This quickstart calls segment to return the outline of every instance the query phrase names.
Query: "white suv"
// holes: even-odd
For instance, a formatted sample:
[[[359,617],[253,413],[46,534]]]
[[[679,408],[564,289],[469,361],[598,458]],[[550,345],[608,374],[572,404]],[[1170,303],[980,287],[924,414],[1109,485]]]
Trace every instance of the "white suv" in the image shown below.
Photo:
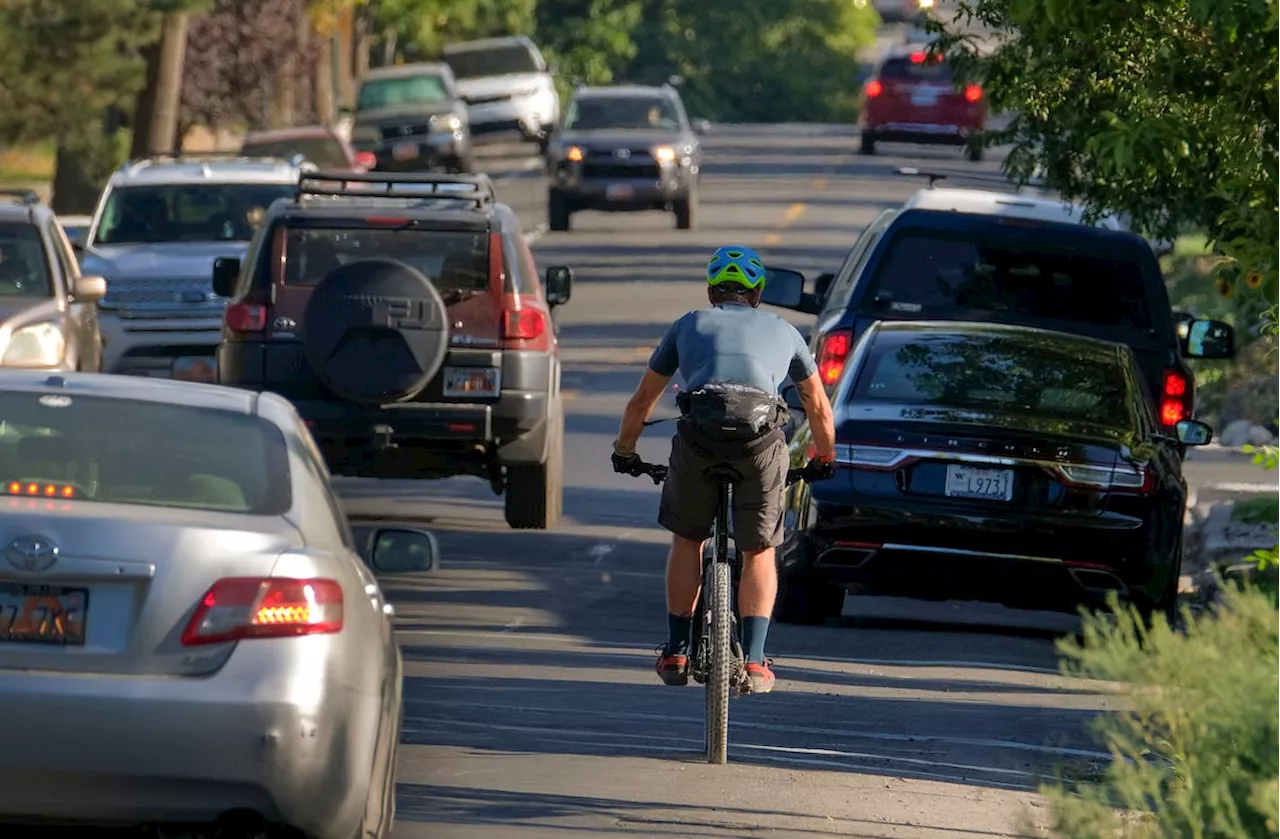
[[[460,97],[467,103],[469,122],[473,139],[515,134],[527,142],[536,142],[544,151],[548,138],[560,115],[560,104],[552,73],[536,45],[526,35],[482,40],[446,45],[443,50],[443,60],[452,70]]]
[[[219,257],[243,258],[259,219],[276,199],[296,196],[300,172],[314,167],[298,158],[292,161],[228,156],[154,157],[128,162],[113,174],[103,192],[86,236],[80,261],[84,274],[107,278],[107,295],[100,303],[99,323],[104,342],[102,372],[208,381],[214,381],[214,355],[220,339],[226,300],[215,295],[211,287],[212,265]]]

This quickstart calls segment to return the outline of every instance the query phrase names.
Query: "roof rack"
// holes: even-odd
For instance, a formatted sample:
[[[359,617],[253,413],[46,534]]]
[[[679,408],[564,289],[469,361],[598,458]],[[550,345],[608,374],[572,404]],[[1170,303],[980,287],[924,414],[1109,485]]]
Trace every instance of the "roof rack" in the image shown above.
[[[11,198],[16,200],[16,202],[25,205],[33,205],[40,204],[41,200],[37,192],[31,189],[13,188],[9,189],[0,189],[0,198]]]
[[[991,184],[1011,188],[1017,192],[1021,192],[1022,187],[1006,178],[985,174],[974,174],[955,172],[937,172],[922,170],[916,167],[900,167],[895,170],[895,174],[903,176],[928,178],[928,188],[933,189],[937,181],[953,178],[960,180]],[[1028,181],[1025,186],[1042,187],[1043,183],[1042,179],[1036,178]]]
[[[306,195],[393,198],[413,199],[436,198],[471,202],[480,208],[495,203],[494,185],[488,175],[457,175],[414,173],[408,174],[377,172],[356,173],[331,171],[306,171],[300,176],[297,200]],[[366,188],[350,189],[351,184],[360,184]]]
[[[266,155],[246,155],[238,151],[183,152],[163,153],[154,154],[128,160],[119,169],[130,170],[141,165],[156,163],[192,163],[226,161],[261,162],[274,161],[287,163],[297,167],[307,160],[304,154],[296,154],[289,158]]]

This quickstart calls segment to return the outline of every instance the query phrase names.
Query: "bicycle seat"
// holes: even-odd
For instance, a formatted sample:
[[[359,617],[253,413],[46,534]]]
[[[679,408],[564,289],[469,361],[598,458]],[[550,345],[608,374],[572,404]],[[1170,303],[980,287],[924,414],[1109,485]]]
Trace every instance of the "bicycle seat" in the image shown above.
[[[740,472],[726,465],[715,465],[707,468],[704,472],[704,475],[713,480],[719,482],[735,483],[742,480],[743,476]]]

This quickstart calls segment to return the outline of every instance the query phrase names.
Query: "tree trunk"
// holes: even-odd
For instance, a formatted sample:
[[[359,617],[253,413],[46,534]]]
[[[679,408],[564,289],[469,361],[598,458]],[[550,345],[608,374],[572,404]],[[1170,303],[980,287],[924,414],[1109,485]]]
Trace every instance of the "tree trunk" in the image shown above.
[[[382,66],[390,66],[395,65],[398,34],[394,28],[388,28],[383,32]]]
[[[337,69],[338,88],[337,93],[337,107],[341,109],[353,107],[354,101],[354,29],[353,25],[354,15],[351,7],[344,7],[339,14],[337,33],[335,40],[335,62]]]
[[[153,117],[160,71],[160,46],[158,41],[148,46],[141,51],[146,64],[145,84],[136,97],[134,113],[131,121],[132,133],[129,157],[135,159],[145,157],[148,153],[151,125]]]
[[[170,13],[165,16],[160,40],[157,82],[154,97],[154,106],[148,132],[148,153],[159,154],[180,151],[176,134],[181,98],[181,93],[189,17],[184,13]]]
[[[86,155],[82,152],[73,151],[60,144],[56,151],[55,175],[52,185],[52,195],[51,206],[56,215],[91,215],[95,210],[101,187],[94,182],[86,167]]]
[[[318,38],[316,63],[314,69],[314,86],[315,106],[318,122],[325,124],[331,124],[336,119],[333,79],[334,67],[333,40],[331,36],[325,35]]]

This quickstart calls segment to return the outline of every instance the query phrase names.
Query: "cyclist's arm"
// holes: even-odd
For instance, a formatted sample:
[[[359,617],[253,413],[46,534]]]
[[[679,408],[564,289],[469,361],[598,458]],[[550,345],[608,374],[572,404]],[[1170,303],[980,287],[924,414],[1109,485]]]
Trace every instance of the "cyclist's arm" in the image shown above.
[[[835,438],[833,409],[821,381],[819,373],[815,371],[808,377],[795,383],[807,418],[818,458],[824,460],[832,460],[835,456],[834,444]]]
[[[662,375],[647,367],[636,390],[625,408],[614,450],[621,454],[628,455],[634,453],[636,443],[644,428],[644,424],[649,418],[664,392],[671,377]]]

